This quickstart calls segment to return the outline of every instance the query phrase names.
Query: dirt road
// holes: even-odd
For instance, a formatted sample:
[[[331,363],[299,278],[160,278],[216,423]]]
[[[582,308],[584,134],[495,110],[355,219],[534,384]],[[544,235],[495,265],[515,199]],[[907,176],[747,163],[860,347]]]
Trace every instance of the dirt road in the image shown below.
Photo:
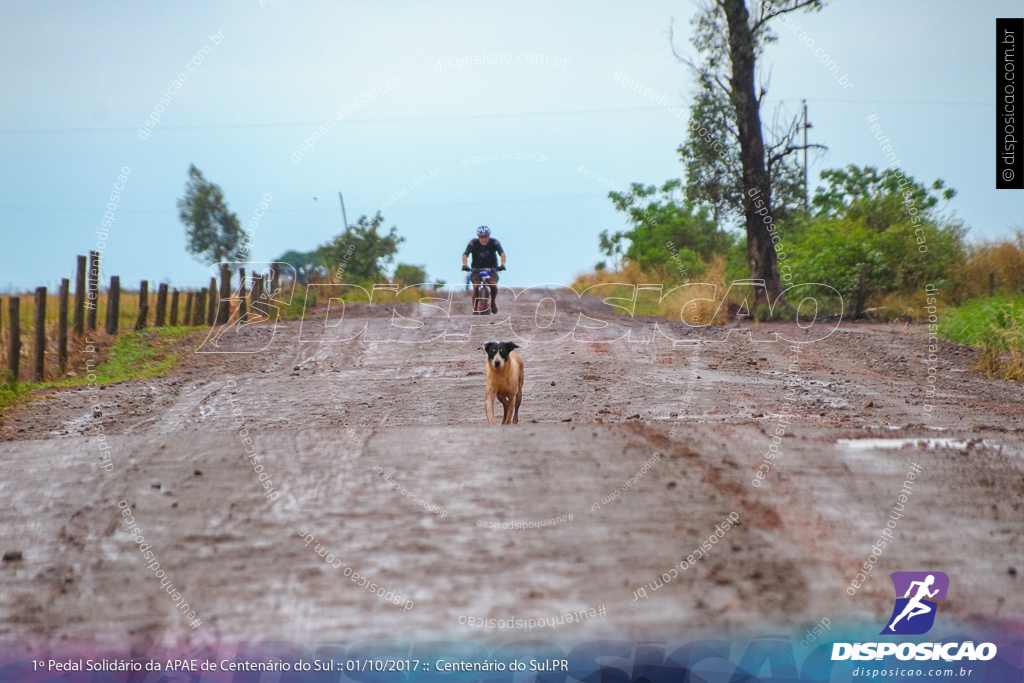
[[[95,412],[87,390],[64,390],[6,415],[0,454],[0,551],[21,551],[23,559],[0,563],[0,638],[98,642],[131,636],[315,638],[393,636],[476,638],[510,634],[476,626],[476,619],[536,619],[587,611],[586,621],[514,631],[517,637],[645,636],[711,628],[754,633],[771,624],[796,628],[841,613],[883,620],[892,608],[891,571],[935,569],[952,577],[942,618],[1023,617],[1024,489],[1023,391],[1020,384],[987,380],[969,370],[974,352],[946,341],[938,345],[934,410],[925,412],[928,340],[912,327],[845,323],[830,337],[794,353],[788,343],[751,343],[739,329],[696,332],[701,345],[676,345],[656,333],[654,319],[623,320],[586,301],[566,310],[632,328],[631,341],[522,343],[526,374],[520,425],[488,428],[484,418],[482,341],[515,339],[507,322],[473,328],[471,340],[412,343],[341,341],[350,323],[389,324],[385,307],[349,305],[343,326],[327,328],[321,321],[296,322],[257,326],[223,336],[219,349],[260,353],[191,354],[167,377],[107,386]],[[895,507],[913,462],[920,467],[890,543],[853,597],[847,591]],[[129,533],[120,502],[127,503],[137,528],[181,599],[168,595]],[[760,327],[755,334],[806,334],[787,324]],[[103,432],[113,466],[106,472],[94,434]],[[388,599],[364,590],[349,569],[382,587]],[[203,624],[191,629],[177,605],[185,600]],[[550,519],[561,521],[538,528],[490,528]],[[426,315],[420,321],[444,331],[445,317]],[[460,325],[491,319],[453,316]]]

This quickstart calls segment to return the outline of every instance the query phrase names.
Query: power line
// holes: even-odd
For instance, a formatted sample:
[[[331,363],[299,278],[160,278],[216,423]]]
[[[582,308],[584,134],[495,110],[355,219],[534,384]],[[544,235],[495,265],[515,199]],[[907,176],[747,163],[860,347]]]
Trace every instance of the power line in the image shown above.
[[[811,102],[822,102],[852,104],[852,103],[863,104],[869,103],[874,104],[909,105],[950,106],[974,106],[995,107],[995,102],[960,102],[938,101],[893,100],[861,100],[841,99],[819,98],[799,98]],[[796,98],[781,98],[776,100],[776,99],[765,100],[765,102],[779,102],[796,101]]]
[[[664,110],[659,107],[631,107],[629,108],[615,108],[542,112],[529,112],[505,114],[486,114],[451,116],[376,119],[353,120],[345,123],[348,125],[404,122],[512,118],[539,116],[555,116],[575,114],[600,114],[604,113]],[[323,124],[323,119],[311,121],[281,122],[269,123],[181,125],[177,126],[162,126],[153,130],[189,130],[210,129],[292,127]],[[55,129],[1,129],[0,133],[7,134],[34,133],[120,132],[137,130],[137,127],[127,127]]]
[[[577,199],[583,199],[606,198],[606,194],[586,194],[581,195],[529,198],[472,202],[411,205],[395,205],[390,209],[433,208],[438,208],[458,206],[487,205],[561,201]],[[87,207],[18,206],[0,206],[0,211],[7,210],[64,211],[71,212],[102,212],[103,208]],[[265,214],[290,213],[333,213],[333,209],[319,208],[311,209],[267,209]],[[150,213],[177,214],[177,209],[129,209],[121,208],[118,212],[131,213]]]
[[[483,119],[491,119],[633,112],[643,112],[664,111],[663,107],[631,107],[627,108],[613,108],[540,112],[528,112],[505,114],[486,114],[450,116],[349,120],[346,125],[356,125],[440,121]],[[922,105],[933,106],[972,106],[995,107],[995,103],[977,102],[924,101],[906,100],[862,100],[819,98],[800,98],[812,102],[854,104]],[[267,128],[309,126],[322,124],[322,120],[262,123],[181,125],[177,126],[161,125],[157,130],[209,130],[239,128]],[[9,134],[98,133],[136,131],[137,127],[80,128],[20,129],[0,129],[0,134]],[[785,102],[790,100],[782,99],[765,101],[768,102]]]

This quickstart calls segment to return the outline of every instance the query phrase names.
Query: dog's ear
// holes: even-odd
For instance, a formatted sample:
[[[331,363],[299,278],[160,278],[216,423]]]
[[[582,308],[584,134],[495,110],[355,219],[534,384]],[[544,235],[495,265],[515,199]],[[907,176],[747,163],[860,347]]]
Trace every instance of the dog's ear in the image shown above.
[[[491,351],[491,347],[495,344],[493,342],[482,343],[479,348],[486,354],[490,355]]]
[[[507,342],[508,346],[512,349],[521,348],[520,346],[512,342]]]

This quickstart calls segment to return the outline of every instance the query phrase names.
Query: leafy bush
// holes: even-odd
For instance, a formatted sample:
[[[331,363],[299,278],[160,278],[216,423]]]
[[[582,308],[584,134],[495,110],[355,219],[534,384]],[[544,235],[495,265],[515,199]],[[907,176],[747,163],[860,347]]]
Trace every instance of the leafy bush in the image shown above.
[[[428,278],[425,266],[419,265],[401,264],[400,262],[396,267],[392,280],[404,286],[409,286],[423,284],[428,282]]]
[[[943,181],[937,179],[929,189],[910,177],[889,172],[880,174],[874,167],[851,167],[823,171],[821,176],[829,185],[817,190],[813,202],[816,212],[811,222],[800,230],[795,242],[787,243],[788,263],[798,281],[823,283],[836,288],[846,298],[853,298],[858,291],[861,265],[867,264],[867,285],[870,294],[884,295],[896,292],[915,292],[931,282],[943,290],[957,287],[962,280],[967,255],[966,228],[961,222],[945,218],[935,213],[934,209],[940,200],[954,197],[955,191],[944,187]]]
[[[286,313],[288,317],[302,317],[303,311],[316,305],[319,297],[318,287],[309,288],[307,293],[307,288],[302,286],[297,286],[289,304],[288,304]]]
[[[937,225],[931,222],[922,222],[917,225],[907,222],[890,225],[885,231],[878,232],[870,228],[864,219],[827,219],[817,220],[809,226],[801,242],[788,247],[789,255],[786,261],[801,282],[819,282],[834,287],[847,299],[852,299],[858,292],[861,264],[868,264],[867,281],[869,293],[884,294],[896,292],[916,291],[931,283],[944,290],[958,283],[966,258],[963,237],[964,229],[958,224]],[[918,251],[918,236],[926,240],[927,252]],[[918,229],[924,234],[914,234]]]
[[[609,235],[602,232],[600,245],[603,252],[612,258],[621,253],[620,245],[624,239],[630,241],[624,255],[627,260],[637,264],[642,270],[655,272],[664,277],[666,282],[679,282],[701,276],[716,253],[724,255],[739,244],[739,238],[717,227],[708,210],[685,198],[680,194],[681,180],[669,180],[660,188],[633,183],[629,192],[614,192],[608,193],[617,210],[627,214],[633,229]]]

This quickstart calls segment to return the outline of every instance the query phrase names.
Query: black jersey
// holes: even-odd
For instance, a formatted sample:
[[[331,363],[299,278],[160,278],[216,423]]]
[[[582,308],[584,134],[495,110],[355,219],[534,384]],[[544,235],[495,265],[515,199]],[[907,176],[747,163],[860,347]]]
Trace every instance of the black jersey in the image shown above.
[[[471,239],[463,255],[472,255],[471,268],[494,268],[498,267],[498,263],[497,254],[504,254],[502,247],[497,239],[491,237],[486,245],[483,245],[478,238]]]

